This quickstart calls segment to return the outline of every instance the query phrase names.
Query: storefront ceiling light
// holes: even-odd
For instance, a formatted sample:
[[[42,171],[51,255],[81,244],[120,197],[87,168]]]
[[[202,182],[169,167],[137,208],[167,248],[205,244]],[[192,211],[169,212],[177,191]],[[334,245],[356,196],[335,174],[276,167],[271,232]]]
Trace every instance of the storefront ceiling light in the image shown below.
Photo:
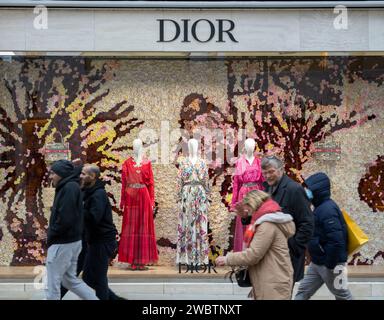
[[[216,52],[190,52],[189,55],[191,57],[203,57],[212,56],[216,56]]]
[[[157,57],[167,57],[165,58],[171,57],[169,58],[176,57],[186,57],[188,56],[188,52],[159,52],[155,51],[139,52],[115,52],[107,51],[109,52],[95,51],[91,52],[87,51],[88,52],[81,52],[81,56],[85,56],[104,57],[104,56],[109,57],[117,57],[122,58],[126,57],[129,58],[133,57],[136,58]]]
[[[75,8],[81,7],[86,8],[178,8],[182,9],[195,8],[215,9],[268,8],[332,8],[338,5],[343,5],[352,8],[373,8],[384,7],[384,1],[96,1],[92,0],[88,1],[74,1],[52,0],[1,0],[0,7],[33,7],[39,5],[43,5],[48,7]]]
[[[4,51],[0,51],[0,56],[13,56],[16,54],[14,52],[10,51],[8,52]]]
[[[105,57],[115,57],[121,59],[144,59],[148,58],[152,59],[193,58],[208,58],[242,57],[250,58],[251,57],[325,57],[324,51],[305,51],[295,52],[287,51],[275,52],[263,51],[239,51],[235,52],[231,51],[225,52],[196,52],[180,51],[176,52],[152,51],[123,52],[103,51],[89,51],[77,52],[61,51],[57,52],[49,51],[16,51],[14,52],[0,52],[0,57],[6,58],[7,57],[11,58],[13,56],[41,57],[48,56],[76,56],[102,58]],[[384,56],[384,51],[358,52],[360,51],[328,51],[326,52],[329,57],[334,56]]]
[[[46,53],[47,56],[80,56],[81,54],[81,52],[66,52],[60,51],[54,52],[56,51],[51,51]]]

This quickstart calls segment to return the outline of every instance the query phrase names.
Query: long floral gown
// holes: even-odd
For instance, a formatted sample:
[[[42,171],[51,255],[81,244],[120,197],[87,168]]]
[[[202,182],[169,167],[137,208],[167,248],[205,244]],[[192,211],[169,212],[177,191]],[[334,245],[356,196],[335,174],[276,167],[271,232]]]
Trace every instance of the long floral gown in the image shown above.
[[[151,162],[145,158],[138,166],[132,158],[128,158],[124,163],[122,169],[122,185],[120,206],[124,211],[118,254],[118,261],[138,265],[153,264],[158,261],[158,254],[157,249],[153,215],[154,197],[154,182]]]
[[[178,163],[178,188],[177,192],[179,205],[177,250],[176,263],[193,264],[208,264],[208,251],[209,247],[207,229],[208,222],[209,196],[210,189],[209,184],[208,167],[203,159],[198,159],[194,165],[188,157],[180,157]]]
[[[256,156],[251,164],[243,154],[236,162],[236,169],[233,181],[232,210],[238,202],[241,202],[245,195],[249,192],[253,190],[262,190],[263,188],[262,183],[265,181],[262,175],[261,170],[261,160]],[[242,225],[241,218],[238,216],[236,216],[236,220],[234,240],[234,246],[233,250],[236,252],[243,250],[243,235],[246,227]]]

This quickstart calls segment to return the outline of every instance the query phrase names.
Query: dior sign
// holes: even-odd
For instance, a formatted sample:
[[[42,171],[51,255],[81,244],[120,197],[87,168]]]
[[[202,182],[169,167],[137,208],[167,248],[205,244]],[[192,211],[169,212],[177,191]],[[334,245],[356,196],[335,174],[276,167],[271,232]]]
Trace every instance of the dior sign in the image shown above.
[[[206,263],[200,264],[192,264],[194,263],[187,264],[179,263],[179,274],[181,273],[182,269],[182,267],[186,267],[186,269],[185,273],[187,273],[189,272],[189,270],[192,275],[194,271],[197,273],[204,273],[208,271],[210,274],[212,269],[216,274],[217,272],[214,265],[212,263],[204,264]]]
[[[181,19],[179,22],[171,19],[157,19],[159,22],[159,39],[157,42],[163,43],[176,41],[181,35],[180,41],[183,43],[188,43],[193,39],[201,43],[206,43],[214,39],[219,43],[224,43],[228,40],[238,43],[233,34],[233,31],[235,27],[235,23],[231,20],[227,19],[215,19],[214,22],[207,19],[199,19],[195,21],[191,21],[190,19]]]

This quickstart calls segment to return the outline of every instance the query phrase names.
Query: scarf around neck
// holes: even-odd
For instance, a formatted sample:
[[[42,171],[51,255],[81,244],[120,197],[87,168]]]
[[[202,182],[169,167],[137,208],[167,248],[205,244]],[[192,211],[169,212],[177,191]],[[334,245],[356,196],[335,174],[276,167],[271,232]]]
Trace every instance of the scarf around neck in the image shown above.
[[[244,248],[248,248],[257,230],[257,227],[256,222],[263,216],[267,214],[278,212],[281,210],[281,209],[278,203],[271,199],[267,199],[260,207],[252,216],[251,222],[247,227],[244,233],[243,241],[244,243]]]

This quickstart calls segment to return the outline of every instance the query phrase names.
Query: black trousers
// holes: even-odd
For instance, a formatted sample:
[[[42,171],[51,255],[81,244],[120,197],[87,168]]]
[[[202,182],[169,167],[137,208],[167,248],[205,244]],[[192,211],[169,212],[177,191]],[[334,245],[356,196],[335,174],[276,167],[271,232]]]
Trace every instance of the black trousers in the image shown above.
[[[83,270],[83,279],[85,283],[96,291],[97,297],[101,300],[118,300],[119,297],[108,287],[107,273],[110,259],[112,258],[117,248],[117,242],[113,241],[105,243],[95,244],[88,245],[84,240],[82,246],[82,250],[78,258],[77,271],[77,275],[78,277]],[[61,289],[61,298],[64,297],[68,290],[62,286]]]
[[[83,272],[83,278],[84,282],[96,291],[97,297],[101,300],[109,300],[115,298],[112,296],[117,296],[108,288],[108,282],[107,273],[110,259],[114,256],[117,248],[117,244],[116,240],[112,240],[114,241],[91,244],[88,245],[88,251],[85,257],[85,260]]]
[[[294,271],[294,282],[299,282],[304,277],[305,257],[305,252],[302,253],[298,256],[294,255],[290,249],[290,255],[292,264]]]

